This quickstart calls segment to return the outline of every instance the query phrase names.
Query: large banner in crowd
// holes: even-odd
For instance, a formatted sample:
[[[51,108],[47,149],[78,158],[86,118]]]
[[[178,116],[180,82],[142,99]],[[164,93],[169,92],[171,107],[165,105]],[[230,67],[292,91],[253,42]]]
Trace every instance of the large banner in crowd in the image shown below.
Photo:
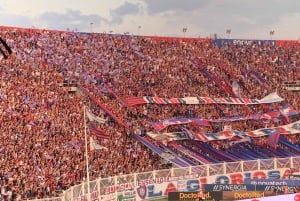
[[[258,129],[253,131],[245,132],[240,131],[232,130],[221,131],[217,133],[195,133],[186,129],[185,130],[184,132],[159,133],[151,132],[147,132],[147,135],[152,138],[159,141],[167,141],[182,140],[189,139],[202,141],[204,142],[216,140],[222,140],[231,139],[235,137],[239,139],[247,138],[252,137],[256,137],[269,136],[275,134],[273,133],[286,134],[295,134],[300,133],[300,120],[289,124],[277,127],[270,128],[266,128]]]
[[[278,110],[271,111],[263,114],[254,114],[247,116],[235,116],[225,117],[217,119],[192,118],[174,118],[163,120],[159,122],[151,122],[150,124],[155,130],[159,131],[171,125],[177,125],[193,123],[194,125],[201,126],[211,126],[210,122],[226,122],[237,121],[254,119],[255,120],[260,120],[273,119],[281,117],[289,117],[297,114],[297,112],[290,104],[284,106]]]
[[[201,104],[226,104],[247,105],[260,104],[271,103],[280,102],[284,100],[276,93],[275,92],[268,95],[262,99],[239,98],[231,97],[222,98],[202,97],[194,97],[174,98],[170,98],[150,97],[146,96],[142,97],[129,97],[125,100],[128,106],[130,106],[142,104],[164,104],[162,105],[169,104]]]
[[[239,39],[216,39],[212,41],[219,47],[220,47],[225,44],[241,45],[242,46],[248,45],[250,46],[255,44],[259,46],[261,46],[267,44],[267,43],[273,46],[276,46],[276,40],[255,40]]]

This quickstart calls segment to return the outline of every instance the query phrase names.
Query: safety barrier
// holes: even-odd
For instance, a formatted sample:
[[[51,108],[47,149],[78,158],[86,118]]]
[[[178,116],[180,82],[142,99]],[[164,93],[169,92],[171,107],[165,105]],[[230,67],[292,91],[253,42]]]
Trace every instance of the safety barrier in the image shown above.
[[[287,158],[283,158],[261,159],[248,161],[228,162],[213,164],[209,164],[184,168],[175,168],[123,175],[119,175],[107,178],[100,178],[89,182],[90,190],[91,200],[103,201],[122,200],[139,200],[148,199],[152,196],[155,197],[165,197],[165,193],[155,194],[154,190],[161,192],[160,188],[168,189],[170,186],[166,187],[166,185],[175,182],[179,187],[180,183],[176,181],[185,181],[192,179],[200,181],[198,185],[193,185],[194,189],[196,187],[201,188],[201,182],[212,183],[221,183],[224,178],[229,178],[229,180],[224,182],[237,182],[239,176],[251,177],[251,175],[265,176],[267,178],[277,176],[281,178],[282,176],[288,177],[288,174],[295,170],[297,173],[300,168],[300,157],[291,157]],[[39,201],[76,201],[87,200],[88,188],[87,182],[82,183],[72,187],[62,193],[61,197],[43,199],[39,199]],[[285,170],[285,173],[279,171],[277,170]],[[155,185],[160,186],[155,190]],[[150,186],[150,188],[145,189],[146,186]],[[145,193],[149,193],[146,196]]]

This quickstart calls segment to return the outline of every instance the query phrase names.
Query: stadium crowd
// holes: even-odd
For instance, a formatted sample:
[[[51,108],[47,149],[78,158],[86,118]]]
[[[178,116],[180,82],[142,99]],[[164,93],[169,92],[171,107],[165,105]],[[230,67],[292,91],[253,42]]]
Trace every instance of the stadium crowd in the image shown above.
[[[106,124],[98,125],[103,135],[109,135],[107,139],[92,137],[107,149],[89,150],[90,175],[91,179],[101,177],[147,171],[163,168],[159,156],[154,154],[131,135],[140,134],[141,130],[154,131],[149,122],[156,122],[174,117],[198,117],[216,119],[226,116],[240,115],[245,116],[256,113],[261,114],[289,103],[298,111],[299,94],[285,89],[282,83],[289,80],[300,80],[300,60],[299,45],[285,46],[273,46],[269,43],[246,45],[223,44],[220,48],[209,39],[183,39],[155,38],[125,35],[94,34],[0,27],[1,37],[5,39],[14,53],[6,60],[1,60],[0,97],[0,140],[0,176],[1,196],[8,200],[32,199],[58,196],[62,191],[85,180],[85,127],[84,108],[90,108],[93,113],[106,120]],[[232,84],[235,80],[240,86],[241,97],[260,99],[275,91],[285,100],[280,103],[252,106],[230,105],[160,105],[152,104],[128,106],[126,102],[127,97],[155,96],[164,98],[197,96],[208,97],[231,97],[236,95],[232,90]],[[226,122],[234,130],[249,131],[268,126],[284,125],[287,121],[268,122],[253,120]],[[209,127],[197,127],[189,125],[191,129],[200,132],[215,132],[220,124],[214,123]],[[70,93],[69,88],[62,85],[64,83],[75,83],[78,89],[77,93]],[[257,72],[262,78],[263,82],[259,82],[251,77],[251,72]],[[167,127],[167,131],[177,131],[178,127]],[[296,119],[290,118],[290,123]],[[295,137],[290,138],[296,141]]]

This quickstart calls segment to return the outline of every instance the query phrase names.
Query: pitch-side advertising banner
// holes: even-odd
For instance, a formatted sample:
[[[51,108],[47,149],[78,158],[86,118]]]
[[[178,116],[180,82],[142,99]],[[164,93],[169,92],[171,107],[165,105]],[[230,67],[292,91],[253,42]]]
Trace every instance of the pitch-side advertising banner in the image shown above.
[[[214,188],[235,188],[229,186],[225,187],[225,185],[239,185],[244,184],[244,179],[288,179],[291,174],[291,170],[288,167],[276,170],[263,170],[251,171],[240,173],[242,172],[227,174],[222,174],[206,177],[196,174],[180,176],[170,176],[145,179],[137,179],[136,183],[132,182],[133,180],[124,181],[115,185],[113,181],[108,181],[108,179],[102,179],[100,183],[100,192],[98,192],[96,187],[91,193],[91,200],[98,201],[134,201],[151,200],[153,199],[167,197],[169,192],[194,192],[205,191],[205,185],[208,184],[220,185]],[[236,186],[238,192],[242,193],[247,186]],[[88,198],[85,196],[72,199],[75,200],[82,200]],[[256,192],[265,192],[265,190],[260,190]],[[249,192],[255,192],[249,188]],[[272,190],[270,186],[268,188]]]
[[[182,192],[196,192],[201,190],[205,190],[205,184],[243,184],[245,178],[256,179],[280,179],[287,178],[290,174],[290,168],[284,168],[279,170],[269,170],[255,171],[240,173],[236,173],[206,177],[200,177],[196,174],[191,176],[192,175],[187,175],[187,179],[183,177],[167,177],[152,179],[147,179],[138,181],[137,186],[136,193],[137,191],[136,201],[146,200],[150,200],[156,198],[167,197],[168,193],[177,191]]]
[[[279,194],[283,193],[284,191],[284,185],[276,185],[272,184],[266,185],[260,185],[242,184],[206,184],[205,187],[205,191],[210,192],[224,192],[229,191],[233,192],[240,191],[256,191],[265,192],[269,191],[273,192],[276,189]],[[289,192],[293,193],[294,187],[296,187],[300,189],[300,186],[288,186]]]

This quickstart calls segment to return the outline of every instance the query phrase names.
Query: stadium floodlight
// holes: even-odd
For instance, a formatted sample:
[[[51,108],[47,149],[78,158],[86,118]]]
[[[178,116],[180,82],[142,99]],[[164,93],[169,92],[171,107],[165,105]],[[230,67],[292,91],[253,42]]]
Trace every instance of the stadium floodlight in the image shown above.
[[[93,33],[93,22],[90,22],[90,33]]]
[[[188,28],[187,27],[183,27],[182,30],[182,31],[184,35],[185,38],[185,33],[186,33]]]
[[[226,29],[226,33],[228,36],[228,38],[230,38],[231,30],[232,29]]]
[[[137,35],[140,35],[140,29],[142,28],[140,24],[137,28]]]
[[[12,54],[12,50],[11,49],[4,40],[0,37],[0,52],[2,56],[3,59],[7,59],[9,54]]]
[[[272,38],[275,33],[275,32],[276,31],[272,30],[269,32],[271,39],[272,41]]]

